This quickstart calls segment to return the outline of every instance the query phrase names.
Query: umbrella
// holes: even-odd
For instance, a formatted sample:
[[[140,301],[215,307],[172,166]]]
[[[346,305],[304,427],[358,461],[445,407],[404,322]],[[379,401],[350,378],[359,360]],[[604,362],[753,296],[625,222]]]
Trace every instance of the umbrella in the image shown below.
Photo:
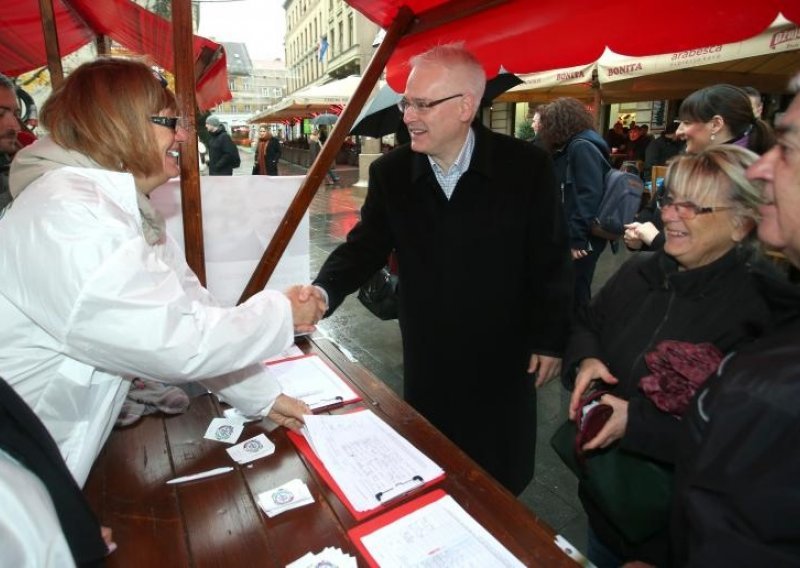
[[[317,126],[324,125],[329,126],[335,124],[338,119],[338,116],[333,114],[328,113],[324,113],[316,116],[312,118],[312,124]]]
[[[402,97],[386,83],[364,107],[361,113],[355,122],[349,134],[374,137],[378,138],[385,135],[396,133],[402,121],[402,115],[397,105]],[[487,81],[484,95],[481,102],[483,106],[491,104],[492,100],[510,88],[522,83],[522,79],[512,73],[501,73]]]

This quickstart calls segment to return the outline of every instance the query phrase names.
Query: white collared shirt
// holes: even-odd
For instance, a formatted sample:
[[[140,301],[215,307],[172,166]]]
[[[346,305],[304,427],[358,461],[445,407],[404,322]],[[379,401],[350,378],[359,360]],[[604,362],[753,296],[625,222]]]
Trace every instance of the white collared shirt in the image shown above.
[[[456,160],[446,173],[432,157],[428,156],[432,168],[435,174],[437,180],[445,195],[449,200],[461,176],[467,171],[474,151],[475,141],[475,135],[471,127],[467,135],[465,142]]]

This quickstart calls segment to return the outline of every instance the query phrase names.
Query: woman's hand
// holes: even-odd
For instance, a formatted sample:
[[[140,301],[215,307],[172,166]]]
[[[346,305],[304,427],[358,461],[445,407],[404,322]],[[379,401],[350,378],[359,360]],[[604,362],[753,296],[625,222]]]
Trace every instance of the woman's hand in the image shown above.
[[[644,223],[634,222],[624,226],[625,230],[623,237],[624,244],[630,249],[634,250],[638,250],[644,245],[650,246],[653,241],[660,232],[653,223],[649,222]]]
[[[601,396],[598,402],[611,406],[614,411],[606,423],[594,438],[585,444],[582,449],[585,450],[593,450],[606,447],[623,437],[626,431],[628,415],[628,401],[619,398],[609,394]]]
[[[295,431],[299,430],[304,423],[303,416],[312,414],[310,407],[301,401],[283,394],[279,394],[272,408],[267,417],[278,425],[283,426]]]
[[[569,419],[575,421],[578,412],[581,410],[581,400],[593,380],[599,379],[608,384],[616,384],[618,381],[610,372],[606,366],[600,359],[589,357],[581,361],[578,372],[576,376],[575,385],[569,404]]]

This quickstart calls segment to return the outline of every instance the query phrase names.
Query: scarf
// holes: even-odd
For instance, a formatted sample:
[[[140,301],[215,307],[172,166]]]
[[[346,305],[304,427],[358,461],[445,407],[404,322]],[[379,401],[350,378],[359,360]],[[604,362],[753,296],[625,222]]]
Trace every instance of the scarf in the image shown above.
[[[43,137],[33,144],[24,148],[18,152],[11,165],[10,186],[11,195],[15,198],[37,179],[49,171],[69,166],[93,169],[106,169],[89,157],[76,151],[66,149],[60,146],[49,137]],[[166,233],[165,222],[159,212],[154,209],[147,196],[137,191],[136,195],[138,208],[140,212],[143,234],[148,244],[153,245],[164,242]]]
[[[264,140],[259,140],[257,147],[256,155],[258,170],[259,175],[266,175],[267,171],[266,164],[266,153],[268,141]]]

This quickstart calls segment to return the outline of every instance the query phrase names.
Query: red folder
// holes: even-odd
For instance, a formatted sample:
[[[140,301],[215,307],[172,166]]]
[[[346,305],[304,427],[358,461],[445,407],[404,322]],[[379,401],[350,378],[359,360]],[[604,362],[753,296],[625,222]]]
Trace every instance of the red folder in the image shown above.
[[[400,498],[423,491],[437,483],[445,477],[445,473],[419,486],[414,488],[409,492],[400,494],[368,511],[357,511],[346,497],[344,493],[332,477],[308,443],[304,436],[287,430],[288,437],[297,448],[306,458],[355,519],[359,521],[370,517],[380,512],[385,511]],[[356,413],[367,409],[357,409]]]
[[[362,538],[391,523],[417,510],[446,496],[447,494],[443,489],[437,489],[405,503],[387,512],[349,530],[348,534],[351,540],[367,562],[370,567],[378,568],[378,564],[369,553],[363,543]]]

